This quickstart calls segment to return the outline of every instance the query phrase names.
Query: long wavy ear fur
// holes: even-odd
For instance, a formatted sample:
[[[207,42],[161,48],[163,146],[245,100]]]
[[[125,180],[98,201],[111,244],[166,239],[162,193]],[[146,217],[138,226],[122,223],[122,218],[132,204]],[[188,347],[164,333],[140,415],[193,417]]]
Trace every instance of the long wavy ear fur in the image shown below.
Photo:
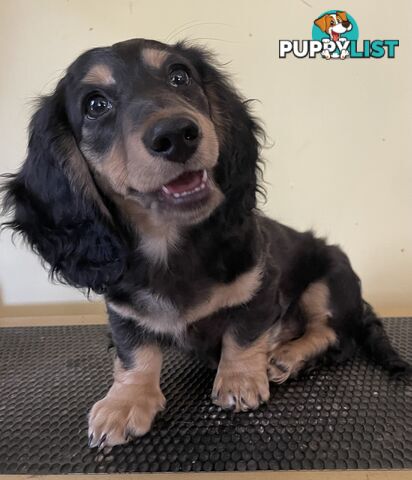
[[[43,98],[30,124],[28,154],[23,166],[17,174],[9,175],[2,187],[4,194],[4,211],[12,215],[12,220],[2,226],[11,228],[24,236],[34,251],[40,255],[50,266],[51,276],[64,283],[101,293],[120,278],[125,265],[125,246],[111,223],[110,215],[94,183],[86,163],[77,147],[69,126],[65,106],[64,96],[65,84],[63,78],[52,95]]]

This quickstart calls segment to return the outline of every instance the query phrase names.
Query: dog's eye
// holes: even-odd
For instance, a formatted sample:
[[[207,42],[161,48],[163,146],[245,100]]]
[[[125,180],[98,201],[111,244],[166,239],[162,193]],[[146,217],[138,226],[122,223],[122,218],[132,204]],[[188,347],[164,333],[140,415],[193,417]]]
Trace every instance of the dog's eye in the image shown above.
[[[101,116],[108,111],[112,109],[112,104],[107,98],[100,94],[91,94],[86,100],[85,106],[86,116],[90,119],[96,119]]]
[[[187,68],[181,65],[177,65],[172,67],[170,72],[168,76],[168,80],[169,84],[175,87],[178,87],[184,85],[189,85],[191,79],[190,74]]]

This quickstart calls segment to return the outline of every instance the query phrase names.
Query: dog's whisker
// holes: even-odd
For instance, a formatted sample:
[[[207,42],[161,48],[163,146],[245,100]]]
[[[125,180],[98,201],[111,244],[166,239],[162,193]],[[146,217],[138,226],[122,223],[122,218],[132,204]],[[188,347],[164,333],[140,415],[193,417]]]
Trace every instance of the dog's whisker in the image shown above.
[[[170,33],[166,39],[166,43],[173,39],[172,38],[177,36],[184,32],[193,28],[204,26],[223,26],[231,28],[233,28],[233,26],[232,25],[221,22],[199,22],[195,23],[189,22],[187,23],[192,23],[183,25],[181,29],[176,29],[172,32]]]
[[[210,37],[190,37],[189,39],[192,41],[198,42],[201,41],[215,41],[230,44],[239,44],[243,42],[239,41],[233,40],[228,40],[220,38]]]

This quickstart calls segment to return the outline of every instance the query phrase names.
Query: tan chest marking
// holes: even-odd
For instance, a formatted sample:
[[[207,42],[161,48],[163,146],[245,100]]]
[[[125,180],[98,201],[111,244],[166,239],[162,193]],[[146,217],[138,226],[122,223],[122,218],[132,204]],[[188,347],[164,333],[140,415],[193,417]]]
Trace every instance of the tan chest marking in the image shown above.
[[[136,301],[143,302],[150,313],[145,315],[141,315],[130,305],[119,304],[112,302],[109,303],[110,308],[119,314],[137,320],[140,325],[156,333],[166,333],[174,335],[176,337],[183,335],[188,325],[208,316],[224,308],[232,307],[238,305],[244,304],[251,300],[258,290],[261,283],[262,268],[261,265],[257,265],[248,272],[241,275],[230,284],[219,284],[212,287],[203,301],[183,312],[179,312],[173,302],[173,299],[167,299],[147,290],[142,290],[136,294]]]
[[[224,308],[232,307],[238,305],[244,304],[251,300],[259,288],[261,283],[262,267],[258,264],[249,271],[239,276],[232,283],[226,284],[220,284],[213,287],[206,299],[199,304],[187,310],[184,315],[184,318],[187,323],[192,323],[202,318],[204,318]]]

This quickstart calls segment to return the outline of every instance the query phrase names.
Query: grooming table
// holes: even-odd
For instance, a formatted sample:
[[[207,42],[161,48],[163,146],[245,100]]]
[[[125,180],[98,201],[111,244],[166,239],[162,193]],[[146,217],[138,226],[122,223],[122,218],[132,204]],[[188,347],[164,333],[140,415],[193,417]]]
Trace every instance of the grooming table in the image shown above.
[[[104,396],[112,382],[112,353],[108,351],[107,328],[102,325],[20,327],[0,328],[0,474],[55,474],[78,473],[247,471],[264,470],[381,469],[397,469],[412,468],[412,384],[390,379],[382,369],[369,363],[359,356],[342,366],[320,369],[297,381],[292,380],[280,386],[272,384],[270,403],[253,412],[236,413],[223,411],[211,404],[210,397],[214,373],[198,362],[174,351],[168,351],[165,356],[161,387],[167,399],[167,408],[156,420],[150,433],[130,444],[98,452],[87,447],[87,413],[94,402]],[[412,361],[412,318],[385,319],[387,330],[395,346],[406,360]]]

